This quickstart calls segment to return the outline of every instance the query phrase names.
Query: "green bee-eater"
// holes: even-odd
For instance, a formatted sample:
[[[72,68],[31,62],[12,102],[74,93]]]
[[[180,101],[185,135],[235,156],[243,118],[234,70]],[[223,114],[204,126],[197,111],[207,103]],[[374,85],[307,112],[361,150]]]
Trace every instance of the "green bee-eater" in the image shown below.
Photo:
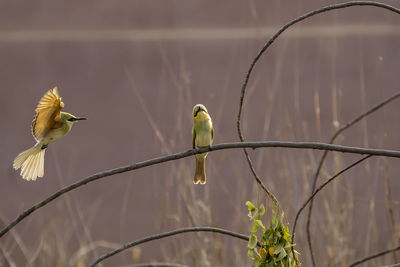
[[[193,109],[193,118],[194,122],[192,130],[192,144],[193,148],[204,147],[212,145],[213,139],[214,131],[211,119],[205,106],[201,104],[196,104]],[[196,162],[196,171],[194,177],[194,182],[195,184],[199,183],[204,184],[206,183],[205,162],[206,157],[208,153],[195,154]]]
[[[45,150],[49,144],[54,142],[64,136],[70,131],[73,124],[79,120],[84,120],[87,118],[78,118],[71,114],[60,111],[65,106],[58,93],[57,86],[55,88],[46,92],[39,102],[36,108],[36,112],[32,124],[32,134],[37,142],[33,147],[19,154],[14,160],[13,165],[14,169],[18,169],[21,168],[21,176],[27,180],[36,180],[37,177],[43,177],[44,173],[44,158]]]

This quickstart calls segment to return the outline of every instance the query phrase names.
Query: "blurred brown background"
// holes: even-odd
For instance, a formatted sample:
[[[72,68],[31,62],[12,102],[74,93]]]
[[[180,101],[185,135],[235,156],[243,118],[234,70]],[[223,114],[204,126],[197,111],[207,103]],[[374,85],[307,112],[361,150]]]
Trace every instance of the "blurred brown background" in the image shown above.
[[[192,106],[197,103],[206,104],[215,125],[215,143],[238,141],[236,123],[241,85],[251,61],[270,36],[287,22],[307,12],[338,1],[260,1],[256,0],[242,1],[148,1],[121,0],[109,1],[0,1],[0,110],[2,117],[0,136],[0,222],[1,228],[23,211],[63,187],[98,172],[191,148]],[[193,185],[194,159],[188,158],[106,178],[84,186],[58,199],[30,216],[0,240],[0,266],[86,266],[99,256],[124,243],[149,235],[188,226],[216,226],[246,234],[250,233],[245,200],[263,204],[264,195],[256,185],[241,150],[226,150],[210,153],[207,160],[207,186]],[[328,141],[336,129],[400,89],[400,16],[386,10],[370,7],[353,7],[316,16],[291,28],[278,39],[258,63],[249,84],[244,107],[243,129],[246,140]],[[375,157],[361,164],[342,176],[316,198],[312,224],[313,243],[318,266],[345,266],[359,258],[400,244],[400,189],[398,160]],[[177,263],[189,266],[250,266],[246,242],[207,233],[191,233],[146,244],[105,261],[102,266],[118,266],[151,261]],[[260,149],[250,152],[257,171],[277,196],[292,226],[295,213],[310,193],[311,180],[322,151],[278,149]],[[68,136],[49,147],[46,154],[45,177],[33,182],[25,182],[12,167],[13,157],[34,144],[30,129],[35,107],[41,95],[58,85],[66,111],[89,119],[75,125]],[[399,101],[395,101],[348,130],[339,138],[338,143],[346,145],[399,150]],[[361,156],[330,153],[321,175],[323,181]],[[296,244],[304,266],[311,265],[306,241],[304,212],[297,228]],[[400,253],[388,255],[371,262],[371,266],[400,262]],[[383,1],[400,8],[399,1]]]

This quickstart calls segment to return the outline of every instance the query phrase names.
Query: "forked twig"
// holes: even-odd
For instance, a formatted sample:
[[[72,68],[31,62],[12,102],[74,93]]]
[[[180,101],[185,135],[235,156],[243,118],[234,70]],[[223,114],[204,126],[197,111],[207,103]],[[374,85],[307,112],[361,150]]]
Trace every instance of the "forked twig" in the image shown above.
[[[327,6],[317,10],[312,11],[301,16],[293,20],[284,26],[277,32],[272,36],[259,52],[253,60],[248,70],[246,75],[245,80],[242,86],[240,99],[239,110],[237,120],[237,128],[239,137],[241,142],[245,142],[241,131],[241,125],[240,125],[242,110],[245,94],[246,88],[252,72],[256,64],[261,57],[264,53],[281,34],[287,29],[293,25],[303,20],[312,16],[332,10],[350,7],[351,6],[373,6],[383,8],[399,14],[400,14],[400,9],[381,3],[377,2],[363,1],[354,1],[350,2]],[[247,151],[248,150],[244,149],[247,161],[255,179],[271,199],[280,210],[279,204],[276,198],[272,192],[265,186],[255,171]]]
[[[241,118],[243,104],[246,90],[251,74],[256,64],[261,57],[264,53],[281,34],[290,27],[295,24],[312,16],[332,10],[345,8],[353,6],[372,6],[381,8],[386,9],[395,13],[400,14],[400,10],[392,6],[382,3],[370,1],[353,1],[349,2],[327,6],[317,10],[312,11],[301,16],[291,21],[278,30],[268,41],[262,48],[258,53],[251,63],[246,75],[244,83],[242,84],[240,100],[239,109],[237,120],[237,127],[239,138],[243,143],[244,139],[241,130],[240,122]],[[275,202],[277,201],[272,192],[269,191],[255,172],[255,171],[246,149],[244,149],[245,155],[251,170],[256,180],[264,190],[271,199]],[[307,234],[309,241],[310,251],[312,259],[313,266],[315,266],[315,262],[313,257],[311,244],[309,230],[309,218],[307,224]],[[326,157],[326,153],[324,153],[317,171],[319,174],[322,163]],[[337,133],[338,135],[344,130],[352,125],[346,125],[344,129]],[[316,177],[314,180],[312,193],[314,191],[316,183]],[[360,120],[375,110],[368,113],[362,117],[358,119]],[[312,207],[311,203],[309,215],[311,213]],[[356,123],[359,120],[355,120],[352,124]]]
[[[395,94],[379,103],[364,113],[352,120],[336,131],[329,142],[332,145],[336,139],[341,133],[369,115],[383,107],[400,96],[400,92],[395,93]],[[311,217],[313,205],[313,198],[310,203],[306,226],[306,230],[309,249],[313,266],[315,266],[315,258],[314,258],[312,245],[311,236],[310,226],[311,222]],[[328,152],[329,151],[325,151],[321,157],[316,171],[313,177],[312,188],[311,193],[314,192],[320,172],[327,156]],[[298,215],[296,218],[294,224],[294,226],[297,222]]]
[[[295,234],[296,225],[299,217],[301,213],[304,209],[314,198],[323,188],[336,178],[345,172],[350,169],[372,156],[373,155],[369,155],[364,157],[350,165],[343,169],[339,172],[330,178],[325,182],[319,186],[303,204],[297,213],[295,219],[292,231],[292,238],[291,243],[294,244]],[[296,259],[295,255],[295,251],[292,245],[292,252],[294,258]]]
[[[295,231],[298,219],[301,213],[304,209],[314,198],[323,188],[336,178],[345,172],[350,169],[372,156],[373,155],[369,155],[364,157],[350,165],[340,171],[330,178],[325,182],[318,187],[306,200],[298,211],[296,215],[292,231],[292,244],[294,243],[295,235]]]

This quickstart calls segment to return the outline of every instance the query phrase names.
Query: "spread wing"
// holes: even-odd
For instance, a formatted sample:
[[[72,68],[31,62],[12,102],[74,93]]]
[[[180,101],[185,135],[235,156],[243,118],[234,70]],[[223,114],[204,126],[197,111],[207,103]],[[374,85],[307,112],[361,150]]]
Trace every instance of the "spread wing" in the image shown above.
[[[61,110],[64,106],[60,96],[59,96],[57,87],[54,88],[46,92],[46,93],[41,99],[38,104],[36,108],[36,113],[34,119],[32,123],[32,133],[36,140],[41,140],[49,130],[53,128],[57,128],[61,126],[61,120],[60,113],[61,115]]]

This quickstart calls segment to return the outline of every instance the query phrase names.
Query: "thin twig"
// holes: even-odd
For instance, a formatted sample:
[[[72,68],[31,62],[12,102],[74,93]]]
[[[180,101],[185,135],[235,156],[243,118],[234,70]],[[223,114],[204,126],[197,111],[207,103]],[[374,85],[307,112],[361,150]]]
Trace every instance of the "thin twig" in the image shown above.
[[[392,101],[400,97],[400,92],[398,92],[379,103],[364,113],[352,120],[347,123],[342,127],[336,131],[329,141],[330,144],[333,144],[336,139],[341,133],[369,115],[383,107]],[[313,198],[309,206],[307,221],[306,226],[307,239],[313,266],[315,266],[315,259],[313,253],[310,228],[311,222],[311,217],[313,205]],[[314,192],[320,172],[327,156],[328,151],[324,151],[323,155],[321,157],[316,171],[313,177],[312,188],[311,193]],[[296,219],[294,223],[296,225]]]
[[[312,16],[332,10],[340,9],[349,7],[354,6],[372,6],[381,8],[386,9],[395,13],[400,14],[400,10],[392,6],[382,3],[370,1],[352,1],[349,2],[327,6],[317,10],[312,11],[301,16],[291,21],[278,30],[268,41],[262,48],[258,53],[251,63],[246,75],[244,82],[242,85],[241,92],[238,116],[237,119],[237,128],[239,137],[242,142],[244,141],[243,135],[242,135],[240,123],[244,99],[247,86],[252,72],[256,64],[261,57],[264,53],[281,34],[290,27],[295,24]],[[256,180],[272,200],[275,202],[276,198],[274,197],[273,193],[268,190],[257,175],[253,167],[247,151],[248,150],[244,149],[245,155],[251,170]],[[307,235],[309,239],[309,243],[313,266],[315,266],[315,262],[312,253],[312,249],[310,240],[309,227],[309,218],[307,224]],[[336,134],[340,134],[344,130],[351,126],[350,124],[346,127]],[[324,161],[326,157],[326,152],[322,157],[320,163]],[[314,182],[313,187],[312,193],[314,191],[316,183],[316,177]],[[311,214],[312,205],[310,205],[310,212]],[[359,120],[368,115],[369,113],[359,119]],[[317,171],[319,174],[320,170],[320,166]],[[354,125],[358,120],[353,123]]]
[[[353,167],[372,156],[373,155],[369,155],[364,157],[350,165],[343,169],[341,171],[337,173],[325,182],[319,186],[303,204],[297,213],[295,219],[292,232],[292,244],[294,243],[295,235],[295,231],[298,219],[301,213],[304,209],[314,198],[318,192],[320,192],[323,188],[340,175],[342,174]],[[294,257],[295,257],[294,250],[292,246],[292,252]]]
[[[365,1],[354,1],[345,3],[327,6],[317,10],[312,11],[301,16],[293,20],[284,26],[270,38],[268,42],[266,43],[253,60],[250,66],[246,75],[245,80],[242,86],[240,100],[239,110],[237,120],[237,128],[240,141],[244,142],[244,139],[241,130],[240,122],[245,93],[250,76],[256,64],[262,55],[273,42],[287,29],[291,26],[305,19],[318,14],[321,13],[336,9],[346,8],[352,6],[373,6],[382,8],[387,9],[393,12],[400,14],[400,9],[382,3]],[[246,149],[243,149],[250,168],[256,180],[267,194],[271,198],[275,204],[279,207],[278,201],[270,190],[268,190],[256,173]]]
[[[243,149],[243,150],[245,154],[248,164],[253,175],[257,182],[273,202],[273,206],[276,212],[279,213],[281,212],[281,208],[277,199],[274,195],[266,186],[262,181],[256,172],[253,165],[246,148]],[[240,134],[240,138],[243,143],[244,141],[244,140],[242,136]]]
[[[160,239],[171,236],[189,232],[212,232],[227,235],[248,241],[249,237],[245,235],[237,233],[227,230],[219,228],[209,227],[189,227],[187,228],[183,228],[159,234],[152,235],[139,240],[134,241],[126,244],[117,249],[110,252],[106,254],[95,260],[89,267],[93,267],[102,261],[129,248],[151,241]],[[258,243],[259,247],[261,245]]]
[[[133,264],[121,266],[122,267],[188,267],[190,266],[177,264],[165,263],[142,263],[140,264]]]
[[[396,263],[398,264],[394,264],[382,266],[383,267],[400,267],[400,263]]]
[[[400,244],[399,246],[394,248],[385,250],[383,251],[369,256],[358,260],[350,265],[349,267],[353,267],[360,264],[375,258],[385,255],[389,253],[394,252],[398,250],[400,250]]]
[[[102,178],[130,171],[165,162],[176,160],[197,154],[225,149],[246,148],[252,148],[273,147],[307,149],[326,150],[357,154],[363,154],[400,158],[400,151],[379,149],[362,148],[313,142],[295,142],[273,141],[267,141],[263,142],[249,142],[227,143],[219,144],[208,147],[197,148],[148,160],[133,164],[97,173],[63,188],[47,198],[21,213],[18,217],[4,228],[0,233],[0,238],[24,219],[32,213],[64,194],[86,184]]]
[[[240,123],[245,93],[247,86],[249,80],[252,72],[256,64],[261,57],[264,53],[281,34],[290,27],[295,24],[299,22],[312,16],[332,10],[350,7],[351,6],[373,6],[383,8],[389,10],[398,14],[400,14],[400,10],[392,6],[385,4],[377,2],[369,1],[353,1],[349,2],[327,6],[317,10],[312,11],[301,16],[293,20],[285,25],[276,32],[268,41],[259,52],[253,60],[248,70],[243,84],[241,90],[240,102],[237,123],[237,127],[240,138],[242,136],[241,133]]]

